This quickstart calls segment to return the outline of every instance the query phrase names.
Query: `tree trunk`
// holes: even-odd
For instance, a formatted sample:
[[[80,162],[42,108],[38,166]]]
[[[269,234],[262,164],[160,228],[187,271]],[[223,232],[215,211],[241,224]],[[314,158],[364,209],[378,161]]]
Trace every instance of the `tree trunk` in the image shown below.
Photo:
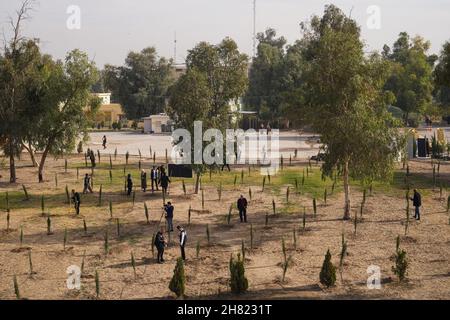
[[[193,192],[196,194],[198,194],[199,187],[200,177],[200,173],[196,173],[195,191]]]
[[[43,173],[45,161],[47,156],[50,149],[50,143],[45,149],[42,155],[39,165],[38,173],[38,177],[39,183],[40,183],[44,182],[43,177]]]
[[[349,163],[348,159],[345,163],[344,167],[343,178],[344,185],[345,199],[345,204],[344,215],[343,219],[348,221],[351,217],[350,216],[350,197],[349,178]]]
[[[33,167],[38,167],[38,164],[35,158],[35,154],[33,150],[30,142],[29,141],[28,146],[24,144],[23,145],[23,146],[28,152],[30,156],[30,158],[32,162]]]
[[[15,183],[16,181],[16,172],[14,154],[13,150],[14,150],[11,140],[10,138],[9,146],[10,151],[9,149],[10,156],[9,154],[10,162],[10,183]]]

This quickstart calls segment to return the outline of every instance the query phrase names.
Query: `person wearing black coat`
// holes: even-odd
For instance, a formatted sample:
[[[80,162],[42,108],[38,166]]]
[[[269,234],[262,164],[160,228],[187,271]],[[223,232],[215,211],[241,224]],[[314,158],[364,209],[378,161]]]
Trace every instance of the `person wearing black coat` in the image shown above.
[[[164,171],[161,173],[160,184],[162,188],[162,190],[166,195],[167,193],[167,189],[169,185],[170,181],[171,182],[169,178],[165,173]]]
[[[416,220],[420,220],[420,208],[422,204],[421,201],[421,196],[419,192],[415,189],[414,190],[414,197],[409,199],[413,201],[413,205],[415,208],[415,216],[414,216]]]
[[[72,190],[72,198],[71,198],[74,205],[75,210],[77,215],[79,215],[80,211],[80,205],[81,203],[80,194],[73,189]]]
[[[154,244],[157,249],[158,253],[157,254],[157,259],[158,263],[162,263],[165,261],[163,257],[164,251],[164,249],[166,245],[166,243],[163,232],[164,232],[164,229],[161,227],[160,231],[156,234]]]
[[[133,183],[131,175],[132,174],[128,174],[127,179],[127,195],[130,196],[133,188]]]
[[[247,204],[248,204],[246,198],[245,199],[243,195],[241,195],[237,202],[237,207],[239,211],[240,221],[243,222],[247,223],[247,218],[246,214]]]
[[[141,188],[143,192],[146,192],[147,186],[147,174],[145,170],[143,169],[142,168],[141,175]]]

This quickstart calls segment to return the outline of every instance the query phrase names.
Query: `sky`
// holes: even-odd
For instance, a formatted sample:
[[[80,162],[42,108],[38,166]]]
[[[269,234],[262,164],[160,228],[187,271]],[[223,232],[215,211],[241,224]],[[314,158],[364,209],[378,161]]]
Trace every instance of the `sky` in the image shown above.
[[[148,46],[154,46],[161,57],[174,58],[174,41],[176,33],[177,45],[176,63],[183,63],[188,51],[200,41],[207,41],[214,44],[228,36],[236,41],[241,51],[251,56],[253,47],[253,0],[37,0],[30,18],[24,25],[24,35],[33,38],[39,38],[41,42],[41,49],[57,58],[63,58],[69,50],[78,48],[88,53],[100,68],[105,64],[122,65],[129,51],[139,51]],[[450,0],[337,0],[332,2],[317,0],[256,0],[256,31],[261,32],[270,27],[276,29],[278,35],[283,35],[290,44],[301,37],[299,23],[310,19],[313,14],[321,15],[326,4],[333,3],[352,16],[361,27],[363,39],[366,45],[366,51],[381,50],[384,44],[392,45],[400,32],[407,31],[411,36],[420,35],[431,42],[431,53],[439,53],[444,42],[450,40]],[[10,34],[9,17],[14,16],[16,9],[21,5],[21,0],[0,0],[0,30],[6,38]],[[77,7],[80,14],[75,11],[68,12],[72,5]]]

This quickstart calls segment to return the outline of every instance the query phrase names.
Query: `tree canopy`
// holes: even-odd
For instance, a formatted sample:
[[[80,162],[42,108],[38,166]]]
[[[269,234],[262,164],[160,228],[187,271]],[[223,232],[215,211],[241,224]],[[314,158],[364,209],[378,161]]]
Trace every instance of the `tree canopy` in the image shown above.
[[[117,102],[121,103],[128,118],[135,119],[163,112],[166,105],[167,93],[168,88],[173,82],[173,76],[171,68],[172,61],[158,56],[155,47],[148,47],[139,52],[130,52],[127,57],[124,66],[118,66],[106,65],[103,74],[103,80],[105,88],[112,91],[112,98]]]

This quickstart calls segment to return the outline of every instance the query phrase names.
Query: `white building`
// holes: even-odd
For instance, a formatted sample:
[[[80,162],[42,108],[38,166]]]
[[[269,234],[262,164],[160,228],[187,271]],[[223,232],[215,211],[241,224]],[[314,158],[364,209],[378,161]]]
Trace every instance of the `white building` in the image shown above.
[[[96,93],[94,94],[102,100],[101,104],[104,105],[110,105],[111,103],[111,93]]]
[[[158,134],[163,133],[167,133],[172,131],[172,122],[169,117],[169,116],[164,113],[163,113],[156,115],[152,115],[148,117],[143,118],[144,124],[144,133],[154,133]]]

